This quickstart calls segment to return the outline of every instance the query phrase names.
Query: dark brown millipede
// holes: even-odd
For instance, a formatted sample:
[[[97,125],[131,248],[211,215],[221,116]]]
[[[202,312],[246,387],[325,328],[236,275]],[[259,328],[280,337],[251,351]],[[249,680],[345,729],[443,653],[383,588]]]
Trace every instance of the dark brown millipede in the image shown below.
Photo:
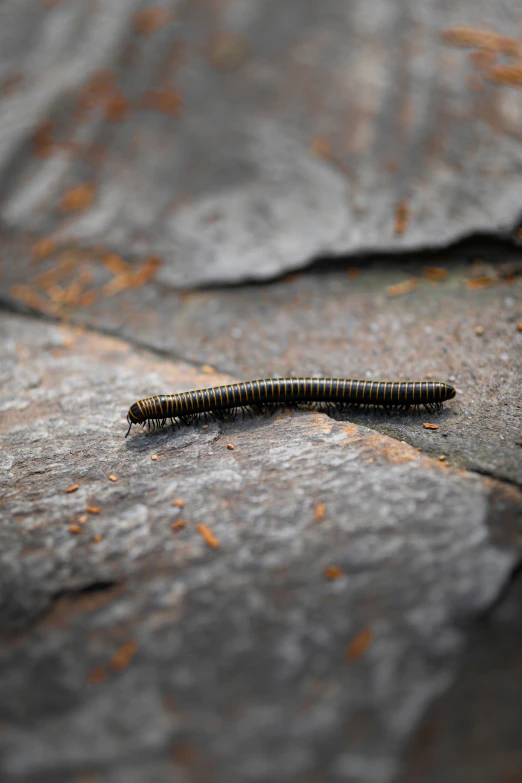
[[[162,426],[170,419],[174,423],[191,423],[203,415],[225,420],[234,416],[238,408],[261,413],[280,405],[323,405],[327,412],[333,409],[343,410],[359,406],[380,406],[385,409],[406,409],[423,406],[429,411],[440,410],[443,402],[453,398],[456,393],[455,388],[446,383],[431,381],[401,382],[354,380],[338,378],[285,377],[247,381],[168,395],[159,395],[136,401],[128,411],[127,420],[129,424],[128,435],[133,424],[148,424],[153,427]]]

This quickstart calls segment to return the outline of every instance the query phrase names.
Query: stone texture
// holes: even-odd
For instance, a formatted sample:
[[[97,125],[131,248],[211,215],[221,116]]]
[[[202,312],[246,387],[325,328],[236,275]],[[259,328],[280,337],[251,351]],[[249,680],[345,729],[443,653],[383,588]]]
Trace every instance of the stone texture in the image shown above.
[[[520,528],[520,493],[502,483],[444,466],[409,446],[358,424],[335,421],[319,413],[298,413],[148,434],[139,431],[123,439],[125,410],[135,398],[167,386],[173,390],[225,381],[226,376],[159,359],[121,341],[5,313],[2,318],[1,369],[7,395],[2,400],[1,432],[3,519],[1,530],[1,615],[0,736],[2,781],[123,780],[296,780],[389,781],[399,772],[401,752],[428,703],[451,682],[465,638],[465,626],[494,600],[518,558],[513,536]],[[208,546],[197,528],[207,524],[220,541],[217,550]],[[79,534],[69,530],[93,504],[102,510],[81,523]],[[337,580],[324,577],[329,565],[343,569]],[[175,532],[170,526],[182,516],[187,526]],[[185,501],[183,510],[171,504],[176,497]]]
[[[61,248],[103,246],[132,260],[153,254],[165,260],[159,277],[167,285],[184,286],[212,282],[264,279],[301,267],[316,257],[422,247],[439,247],[474,232],[502,234],[515,228],[520,212],[522,94],[499,69],[520,64],[520,43],[510,37],[519,24],[517,0],[459,0],[450,4],[404,0],[296,1],[289,4],[274,0],[163,0],[155,6],[133,0],[14,1],[3,4],[0,28],[0,181],[4,263],[27,267],[28,248],[40,237],[53,236]]]

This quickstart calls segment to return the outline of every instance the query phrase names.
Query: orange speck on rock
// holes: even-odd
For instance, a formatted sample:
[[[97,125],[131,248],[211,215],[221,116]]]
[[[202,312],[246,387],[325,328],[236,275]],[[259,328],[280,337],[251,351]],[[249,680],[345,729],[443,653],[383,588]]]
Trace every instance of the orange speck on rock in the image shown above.
[[[340,578],[344,575],[344,571],[340,567],[336,566],[328,566],[324,571],[324,577],[329,580],[335,580]]]
[[[80,525],[76,524],[72,524],[68,526],[68,530],[72,533],[77,534],[81,533],[82,529]]]
[[[395,211],[394,233],[398,236],[404,234],[407,228],[409,220],[409,206],[406,200],[401,200],[397,205]]]
[[[101,512],[101,508],[96,506],[88,506],[87,508],[87,512],[91,514],[98,514]]]
[[[227,445],[227,449],[232,450],[236,449],[235,448],[235,447],[232,443],[228,443]]]
[[[90,685],[95,685],[100,683],[106,680],[108,675],[106,668],[102,666],[99,666],[94,668],[90,671],[86,682]]]
[[[241,67],[249,55],[250,49],[249,42],[242,36],[234,33],[224,32],[216,35],[211,45],[210,58],[212,63],[216,68],[226,71],[232,71]]]
[[[172,505],[177,507],[179,508],[183,508],[185,504],[183,500],[178,498],[172,501]]]
[[[53,132],[54,126],[51,121],[47,120],[42,123],[35,131],[33,135],[33,151],[35,155],[41,158],[45,158],[54,154],[56,145],[53,139]]]
[[[62,212],[67,213],[79,211],[87,208],[93,201],[96,195],[96,187],[91,183],[87,182],[72,188],[63,195],[60,201],[60,208]]]
[[[95,543],[99,543],[103,540],[103,536],[100,534],[95,534],[93,537],[93,542]]]
[[[314,517],[316,521],[323,521],[325,516],[326,507],[326,503],[318,503],[315,508]]]
[[[501,35],[493,31],[463,26],[458,26],[446,29],[441,32],[442,40],[446,45],[475,48],[483,50],[517,56],[522,52],[522,42],[514,38]]]
[[[109,475],[108,478],[110,481],[114,482],[118,481],[117,477],[113,475]]]
[[[205,541],[210,547],[215,549],[219,547],[220,545],[219,541],[211,529],[207,525],[203,524],[198,524],[197,529],[200,534]]]
[[[486,75],[488,79],[498,84],[522,88],[522,64],[520,63],[510,65],[497,65],[493,66],[487,71]]]
[[[137,650],[137,645],[135,641],[131,639],[123,643],[119,650],[114,654],[109,663],[110,668],[115,671],[121,671],[126,668],[134,656]]]
[[[310,153],[319,158],[327,159],[331,157],[332,151],[331,143],[327,137],[321,136],[317,136],[310,142],[309,149]]]
[[[71,493],[76,491],[79,489],[79,485],[77,484],[75,484],[70,486],[64,491],[67,493]]]
[[[346,650],[346,656],[348,660],[352,662],[357,660],[369,647],[372,643],[374,638],[374,632],[369,628],[367,627],[362,629],[356,637],[351,641]]]
[[[522,332],[522,322],[519,322],[517,325],[517,330],[520,332]]]
[[[425,422],[424,424],[423,422],[423,427],[424,429],[433,430],[437,430],[439,427],[439,425],[432,423]]]
[[[359,269],[356,267],[350,267],[347,271],[347,275],[349,279],[355,279],[359,274]]]
[[[152,7],[142,10],[136,13],[133,20],[133,25],[137,34],[143,35],[147,35],[155,32],[167,23],[171,17],[171,12],[161,7]]]
[[[186,525],[186,524],[185,520],[181,519],[180,519],[173,523],[171,524],[171,528],[173,531],[177,531],[183,529]]]
[[[470,290],[479,290],[491,286],[495,282],[495,278],[491,276],[482,276],[477,278],[467,279],[465,282],[466,287]]]
[[[142,104],[143,108],[159,112],[171,116],[175,116],[179,115],[183,102],[180,94],[173,90],[151,90],[144,96]]]
[[[418,283],[418,278],[412,278],[406,281],[393,285],[387,286],[386,290],[389,297],[393,297],[403,295],[408,293],[412,291],[417,287]]]
[[[85,524],[88,520],[88,514],[86,513],[81,515],[78,518],[78,523],[81,525]]]
[[[422,275],[431,282],[437,283],[441,282],[447,278],[448,274],[447,270],[441,267],[424,267],[422,270]]]
[[[106,254],[102,262],[104,267],[112,274],[116,276],[120,274],[128,273],[130,270],[130,266],[125,260],[115,253],[110,253]]]
[[[482,336],[484,333],[484,328],[480,325],[479,325],[475,327],[474,331],[477,336]]]
[[[46,258],[53,254],[56,250],[56,241],[49,236],[38,241],[31,249],[31,254],[32,260],[37,262]]]

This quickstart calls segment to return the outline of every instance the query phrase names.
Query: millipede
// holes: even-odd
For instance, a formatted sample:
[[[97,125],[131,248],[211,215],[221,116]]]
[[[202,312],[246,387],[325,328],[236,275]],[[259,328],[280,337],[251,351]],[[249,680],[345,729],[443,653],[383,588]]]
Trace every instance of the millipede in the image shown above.
[[[129,434],[132,425],[148,425],[149,429],[164,426],[169,419],[173,425],[186,424],[199,420],[201,416],[224,420],[233,419],[240,409],[245,413],[265,413],[281,406],[314,408],[318,406],[327,413],[361,407],[378,406],[386,410],[397,409],[401,410],[426,408],[430,412],[441,409],[444,402],[455,397],[456,391],[450,384],[434,381],[400,382],[357,380],[338,378],[285,377],[254,380],[167,395],[158,395],[137,401],[130,407],[127,417],[129,428],[125,437]]]

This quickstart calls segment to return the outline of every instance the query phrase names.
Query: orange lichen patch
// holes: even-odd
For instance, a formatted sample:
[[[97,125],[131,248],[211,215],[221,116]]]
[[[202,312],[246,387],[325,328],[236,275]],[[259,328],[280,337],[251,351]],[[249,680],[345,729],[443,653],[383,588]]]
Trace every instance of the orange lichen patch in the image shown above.
[[[324,578],[331,580],[335,580],[340,578],[344,575],[344,571],[340,567],[336,566],[328,566],[323,573]]]
[[[150,7],[150,8],[142,10],[135,14],[133,21],[133,25],[136,33],[142,35],[147,35],[155,32],[167,23],[171,17],[171,12],[161,7]]]
[[[356,637],[351,641],[346,650],[346,656],[348,660],[352,662],[357,660],[369,647],[372,643],[374,638],[374,632],[369,628],[367,627],[362,629]]]
[[[119,274],[103,287],[103,293],[107,296],[111,296],[128,289],[141,287],[153,279],[162,263],[160,259],[155,257],[149,257],[137,271]]]
[[[212,548],[218,548],[220,545],[219,541],[215,535],[212,531],[207,525],[203,524],[198,524],[197,529],[200,534],[207,544]]]
[[[37,262],[46,258],[53,254],[56,250],[56,241],[49,236],[38,241],[31,249],[31,256],[33,261]]]
[[[140,287],[153,280],[162,264],[161,258],[153,257],[149,257],[143,264],[131,277],[130,283],[131,287]]]
[[[522,63],[509,65],[500,65],[492,66],[487,72],[487,78],[495,83],[500,84],[517,87],[522,87]]]
[[[109,663],[110,668],[115,671],[121,671],[126,668],[134,656],[137,650],[137,643],[131,639],[126,641],[112,657]]]
[[[321,158],[326,159],[330,158],[332,153],[332,149],[330,140],[326,137],[322,136],[317,136],[310,142],[309,149],[310,153],[315,156]]]
[[[177,116],[180,112],[183,102],[181,96],[175,90],[152,90],[145,94],[142,103],[142,108],[158,111],[171,116]]]
[[[88,506],[87,508],[87,512],[91,514],[98,514],[101,512],[101,508],[96,506]]]
[[[448,45],[462,47],[470,47],[484,50],[494,52],[517,56],[522,52],[522,46],[520,41],[514,38],[501,35],[492,31],[462,26],[450,28],[442,31],[441,35],[444,43]]]
[[[315,508],[314,517],[316,521],[323,521],[324,517],[325,517],[326,505],[325,503],[318,503]]]
[[[470,290],[479,290],[490,286],[495,283],[495,278],[491,276],[484,276],[465,280],[466,287]]]
[[[172,501],[172,505],[177,507],[179,508],[183,508],[185,504],[183,500],[178,498]]]
[[[185,520],[181,519],[180,519],[173,523],[171,524],[171,528],[173,531],[177,531],[183,529],[186,525],[186,524]]]
[[[84,293],[79,297],[78,304],[81,307],[90,307],[95,303],[96,299],[96,292],[93,290]]]
[[[469,53],[468,57],[474,67],[480,71],[488,69],[497,62],[498,54],[495,52],[484,50],[476,50]]]
[[[96,189],[93,183],[87,182],[72,188],[63,195],[60,201],[60,208],[62,212],[67,213],[78,211],[85,209],[92,203],[96,195]]]
[[[359,274],[359,269],[355,267],[350,267],[347,271],[347,275],[349,279],[355,279]]]
[[[439,427],[439,425],[432,423],[427,422],[423,423],[423,429],[433,430],[437,430]]]
[[[109,475],[108,478],[110,481],[114,482],[118,481],[117,477],[114,475]]]
[[[71,493],[76,491],[79,489],[79,485],[77,484],[75,484],[70,486],[64,491],[67,493]]]
[[[406,443],[398,441],[392,438],[388,438],[377,433],[365,437],[364,442],[365,451],[374,456],[370,456],[367,461],[371,463],[375,461],[375,456],[384,457],[389,463],[396,464],[406,464],[417,458],[417,456],[410,446]]]
[[[112,93],[107,99],[105,105],[106,118],[110,122],[120,122],[125,119],[129,111],[129,104],[124,95],[117,87],[113,86]]]
[[[484,333],[484,328],[480,325],[479,325],[475,327],[474,331],[477,336],[482,336]]]
[[[211,374],[215,372],[215,369],[211,365],[205,364],[201,366],[201,372],[208,374]]]
[[[111,274],[116,275],[128,273],[130,271],[130,267],[128,263],[118,255],[115,253],[107,253],[104,258],[102,262],[103,265]]]
[[[448,277],[448,273],[446,269],[439,267],[424,267],[422,270],[422,275],[431,282],[437,283],[443,281]]]
[[[54,127],[53,123],[50,121],[45,121],[36,129],[32,137],[33,143],[33,151],[36,156],[43,158],[48,157],[54,154],[56,146],[52,136]]]
[[[220,33],[214,39],[211,45],[210,56],[211,61],[214,66],[222,70],[231,71],[235,70],[242,66],[249,54],[250,50],[249,42],[242,36],[232,33]]]
[[[99,684],[107,679],[108,673],[105,667],[99,666],[94,668],[90,671],[86,682],[90,685],[94,685]]]
[[[95,534],[93,537],[93,542],[95,543],[99,543],[103,540],[103,536],[100,534]]]
[[[82,525],[86,523],[88,521],[88,517],[89,518],[87,513],[83,513],[85,514],[81,514],[78,518],[78,524]]]
[[[386,291],[388,295],[392,297],[397,296],[403,295],[411,292],[417,287],[418,283],[418,278],[412,278],[403,282],[389,286],[387,286]]]
[[[13,299],[17,300],[38,311],[45,312],[51,312],[50,303],[38,295],[33,288],[27,285],[12,285],[9,290],[10,295]]]
[[[407,228],[409,220],[409,208],[408,204],[406,200],[402,200],[396,205],[395,214],[394,231],[395,235],[400,235],[404,234]]]
[[[227,449],[232,450],[236,449],[235,448],[235,447],[232,443],[228,443],[227,445]]]
[[[68,530],[73,534],[77,534],[81,533],[82,529],[80,525],[78,524],[72,524],[68,526]]]

